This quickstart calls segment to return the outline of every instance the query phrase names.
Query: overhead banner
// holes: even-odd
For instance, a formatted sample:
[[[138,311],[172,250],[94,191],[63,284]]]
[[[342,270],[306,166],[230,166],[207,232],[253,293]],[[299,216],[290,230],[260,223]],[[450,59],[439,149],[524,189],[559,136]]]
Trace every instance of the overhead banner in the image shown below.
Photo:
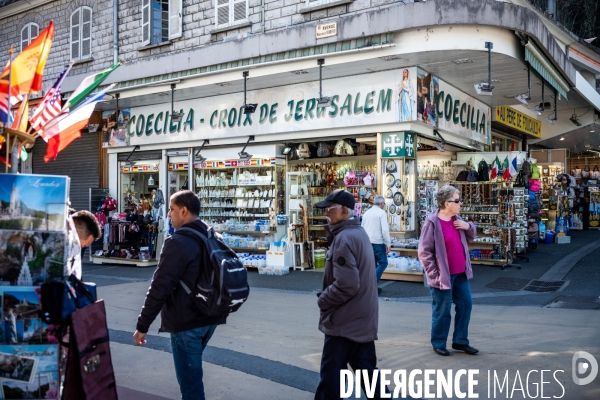
[[[495,107],[495,111],[493,115],[493,121],[497,122],[536,138],[541,138],[541,122],[535,119],[508,106],[503,106],[501,107]]]
[[[108,147],[180,142],[196,140],[309,131],[339,128],[399,123],[419,120],[430,124],[429,119],[423,119],[423,108],[427,109],[435,119],[433,125],[461,136],[484,143],[489,142],[489,108],[436,78],[426,85],[432,90],[425,90],[425,85],[418,83],[417,67],[368,74],[368,80],[363,76],[354,76],[323,81],[323,95],[332,98],[329,107],[318,107],[319,81],[247,92],[247,102],[259,104],[254,114],[243,114],[244,94],[239,93],[175,102],[175,110],[183,113],[183,119],[176,121],[171,118],[171,108],[169,103],[129,109],[118,116],[127,124],[125,129],[112,129],[115,133],[107,137],[103,145]],[[439,93],[439,117],[436,111],[436,102],[428,100],[434,93]],[[469,117],[469,125],[465,128],[459,124]],[[460,116],[460,121],[453,123],[453,114]],[[445,104],[448,103],[448,120],[445,119]],[[112,131],[105,123],[107,131]]]
[[[484,144],[490,144],[491,138],[491,117],[490,107],[474,98],[462,92],[435,76],[419,68],[417,74],[416,96],[417,102],[417,120],[431,125],[445,132]]]

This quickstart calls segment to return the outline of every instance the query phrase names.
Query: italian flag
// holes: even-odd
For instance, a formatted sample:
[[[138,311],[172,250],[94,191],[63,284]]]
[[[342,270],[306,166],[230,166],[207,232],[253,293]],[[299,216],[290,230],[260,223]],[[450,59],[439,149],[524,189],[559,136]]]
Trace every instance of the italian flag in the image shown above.
[[[498,158],[498,156],[497,155],[494,161],[493,160],[491,172],[490,179],[495,179],[498,177],[499,171],[500,162]]]
[[[64,114],[49,122],[43,133],[43,137],[47,144],[46,154],[44,157],[44,161],[56,160],[57,154],[65,148],[76,139],[81,136],[81,132],[88,124],[90,118],[97,104],[104,96],[106,92],[116,85],[114,83],[102,91],[92,96],[72,111]]]

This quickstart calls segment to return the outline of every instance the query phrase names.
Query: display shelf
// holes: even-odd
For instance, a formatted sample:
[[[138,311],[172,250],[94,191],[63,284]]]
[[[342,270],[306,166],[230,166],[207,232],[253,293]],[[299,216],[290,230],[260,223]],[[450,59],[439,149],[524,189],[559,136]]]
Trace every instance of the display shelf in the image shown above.
[[[385,271],[382,275],[381,279],[386,280],[404,281],[417,282],[424,282],[424,277],[423,273],[412,272],[392,271]]]
[[[247,247],[231,247],[232,250],[237,251],[250,251],[261,252],[265,252],[269,250],[269,248],[248,247]]]
[[[240,234],[257,235],[263,235],[276,234],[276,232],[274,231],[233,231],[228,230],[224,231],[216,231],[220,233],[236,234]]]
[[[144,260],[130,259],[114,257],[92,256],[92,262],[95,264],[114,264],[116,263],[126,265],[141,267],[148,267],[155,266],[159,263],[156,259],[148,260]]]
[[[401,251],[414,253],[418,253],[418,249],[404,248],[400,248],[392,247],[391,246],[390,251]]]

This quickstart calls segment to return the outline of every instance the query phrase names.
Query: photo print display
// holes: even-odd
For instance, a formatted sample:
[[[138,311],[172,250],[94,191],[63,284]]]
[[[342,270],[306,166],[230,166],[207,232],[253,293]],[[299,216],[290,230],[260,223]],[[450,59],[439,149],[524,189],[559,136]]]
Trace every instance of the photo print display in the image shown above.
[[[0,287],[0,294],[2,301],[2,323],[0,324],[2,333],[0,341],[7,345],[32,344],[45,344],[49,342],[48,326],[41,321],[38,317],[38,313],[40,301],[38,293],[40,288],[32,287]]]
[[[24,383],[33,383],[37,372],[37,365],[39,360],[33,357],[27,357],[17,355],[12,352],[6,353],[0,350],[0,380],[7,380]],[[0,346],[4,349],[11,346]]]
[[[1,398],[6,400],[19,399],[59,399],[58,345],[26,345],[24,346],[0,346],[0,358],[4,355],[11,357],[15,357],[24,360],[34,360],[35,363],[29,380],[7,378],[4,375],[0,376],[0,383],[3,395]]]
[[[0,287],[9,285],[14,286],[35,286],[40,285],[50,279],[62,277],[64,272],[66,236],[63,232],[36,232],[5,230],[0,230]]]
[[[35,175],[23,174],[0,174],[0,229],[35,231],[57,231],[64,232],[66,228],[66,214],[70,182],[70,178],[63,176]]]

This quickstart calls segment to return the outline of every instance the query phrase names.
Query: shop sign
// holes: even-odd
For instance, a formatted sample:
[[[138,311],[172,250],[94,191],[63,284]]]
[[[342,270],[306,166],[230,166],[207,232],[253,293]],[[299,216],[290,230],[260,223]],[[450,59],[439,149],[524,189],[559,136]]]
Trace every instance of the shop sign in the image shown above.
[[[244,94],[239,93],[175,102],[176,110],[184,113],[183,119],[177,123],[170,118],[170,103],[129,109],[122,117],[126,124],[124,133],[116,129],[102,141],[106,147],[118,146],[172,143],[196,140],[274,134],[285,132],[297,132],[395,123],[400,122],[398,93],[403,70],[396,70],[370,74],[367,80],[362,75],[328,80],[324,82],[322,95],[332,97],[331,105],[324,108],[318,107],[319,81],[286,86],[281,88],[270,88],[247,92],[247,103],[259,103],[254,114],[243,114]],[[416,77],[416,67],[407,69]],[[113,133],[119,136],[114,140],[110,137]],[[416,118],[416,108],[412,120]]]
[[[316,30],[316,39],[320,39],[337,35],[337,22],[330,22],[325,24],[317,25]]]
[[[490,144],[491,132],[490,107],[457,89],[435,76],[423,70],[418,67],[415,84],[411,79],[404,79],[407,84],[414,85],[415,96],[401,93],[401,110],[408,110],[412,107],[416,108],[416,119],[431,125],[443,131],[484,144]]]
[[[410,132],[397,132],[393,133],[382,133],[382,158],[415,158],[415,134]]]
[[[495,111],[493,120],[499,123],[510,127],[514,129],[536,138],[541,138],[541,122],[536,119],[531,117],[508,106],[503,106],[501,107],[495,107]]]

